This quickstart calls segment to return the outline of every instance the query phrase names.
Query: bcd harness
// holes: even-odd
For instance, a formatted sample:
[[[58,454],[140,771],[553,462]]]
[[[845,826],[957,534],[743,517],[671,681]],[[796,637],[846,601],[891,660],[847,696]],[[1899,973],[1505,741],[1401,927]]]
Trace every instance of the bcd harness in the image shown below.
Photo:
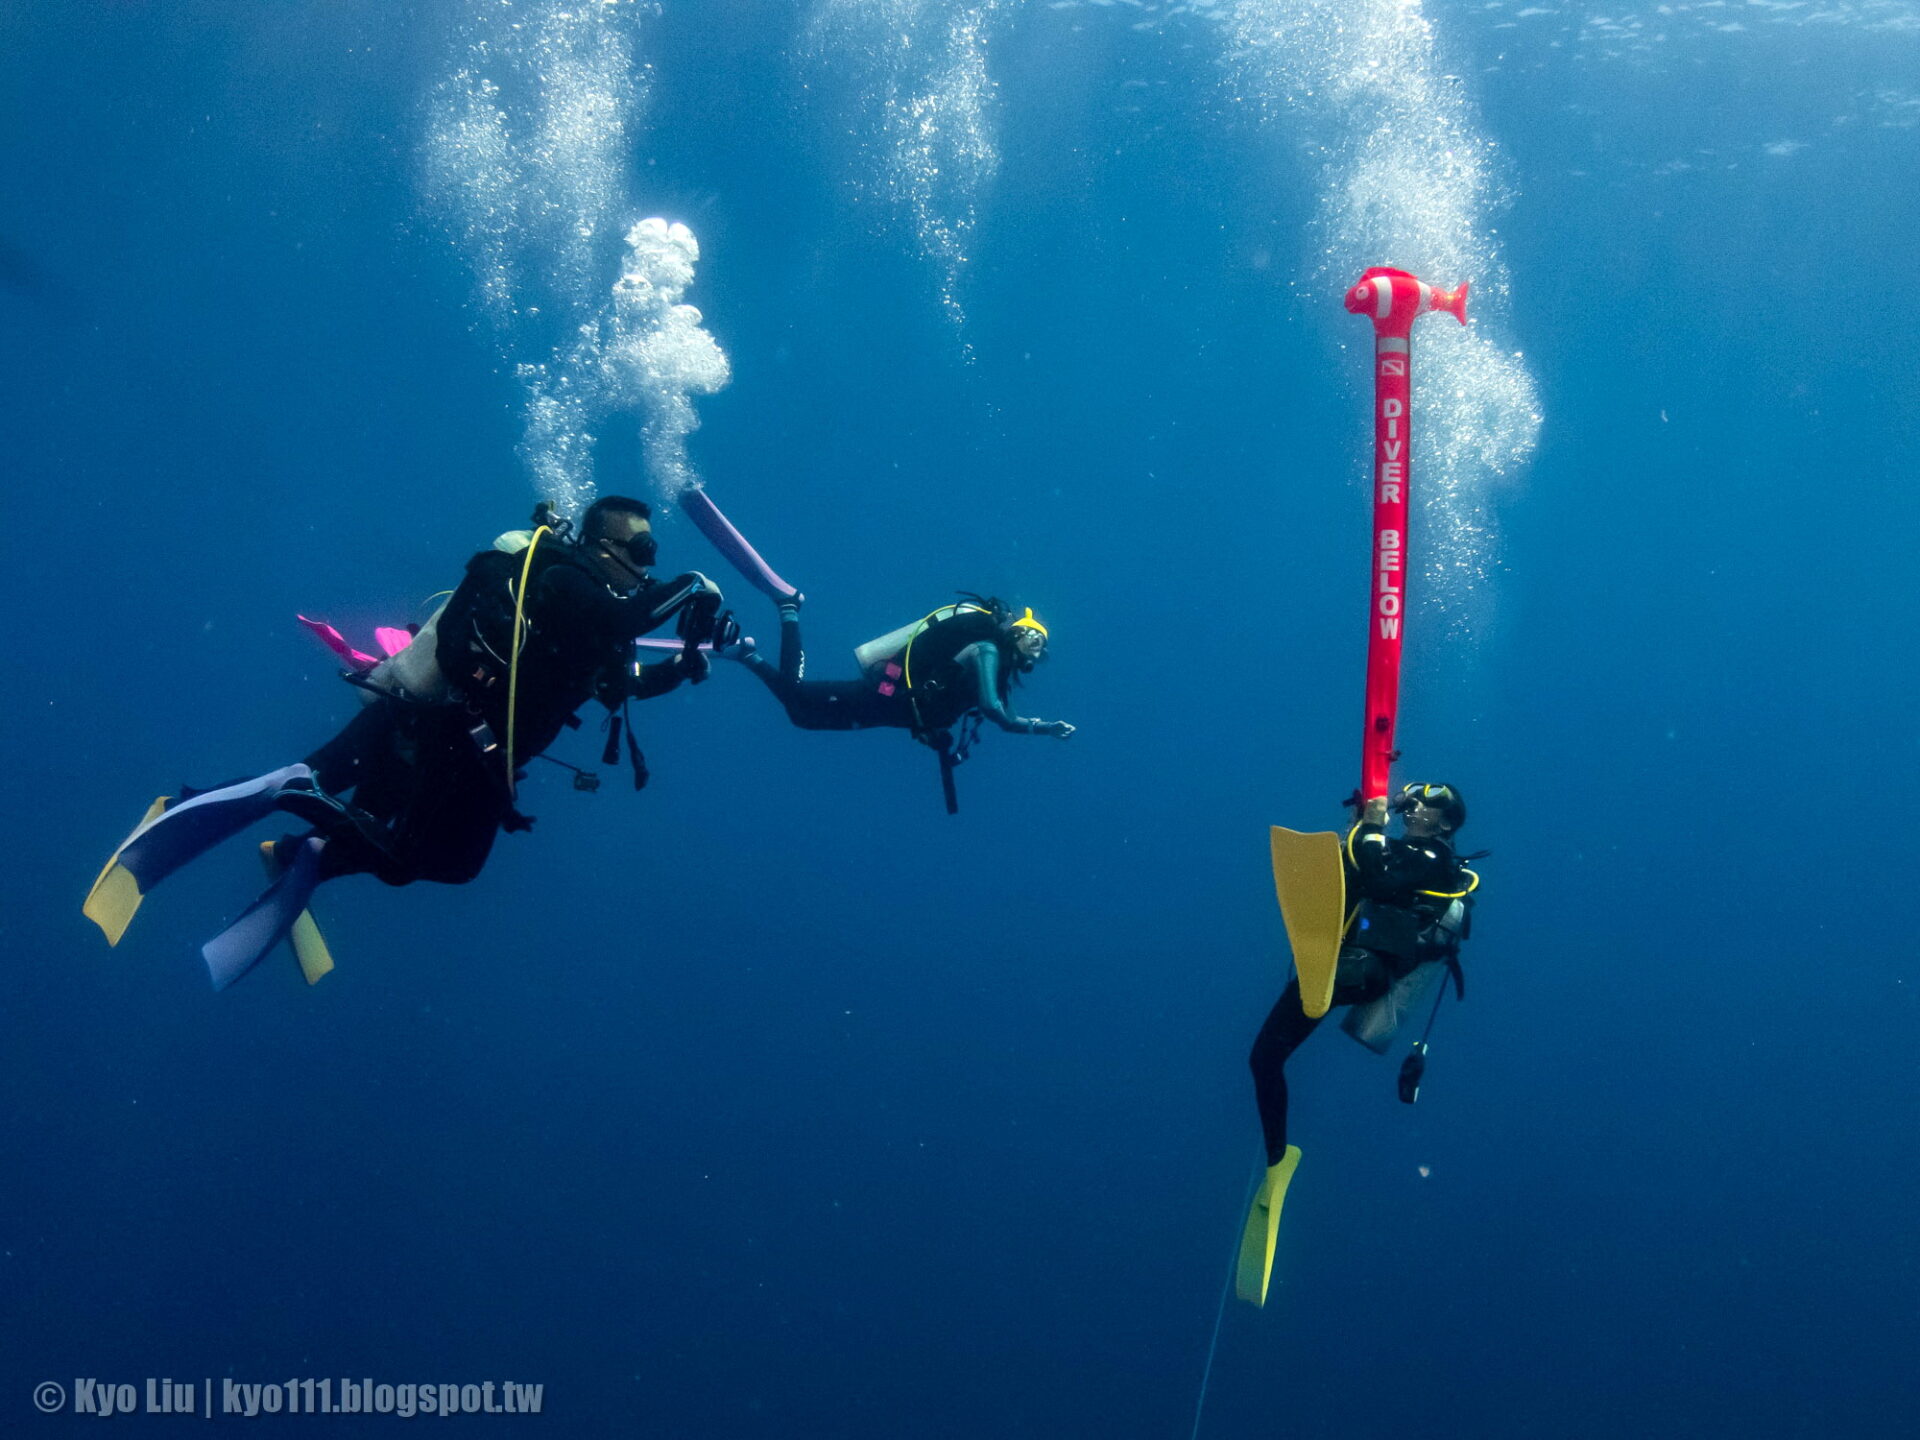
[[[1464,998],[1464,976],[1458,960],[1458,947],[1469,931],[1471,897],[1480,884],[1480,875],[1468,867],[1464,860],[1484,858],[1486,851],[1453,859],[1455,889],[1415,889],[1416,904],[1402,905],[1362,898],[1348,911],[1342,938],[1389,959],[1399,974],[1412,969],[1423,958],[1438,959],[1447,966],[1460,998]],[[1350,829],[1345,847],[1349,864],[1357,874],[1360,868],[1354,849],[1359,824]],[[1447,902],[1442,906],[1418,905],[1418,899]]]
[[[981,718],[977,710],[970,707],[953,720],[945,723],[929,719],[926,706],[941,695],[944,684],[939,672],[971,643],[994,643],[999,626],[999,609],[977,596],[931,610],[913,627],[899,658],[889,658],[880,669],[879,693],[890,698],[904,687],[912,717],[911,734],[937,753],[946,813],[958,814],[957,793],[954,771],[967,759],[980,733]],[[914,669],[914,648],[930,630],[958,623],[965,629],[964,642],[934,665],[934,674],[923,673],[917,684]]]
[[[456,685],[449,697],[467,710],[467,730],[475,746],[503,786],[510,807],[503,827],[510,832],[527,829],[531,821],[511,806],[517,797],[521,660],[537,629],[526,609],[535,556],[544,538],[570,539],[571,523],[544,509],[533,530],[502,537],[495,550],[505,549],[503,542],[524,537],[518,573],[481,583],[470,568],[469,578],[476,581],[455,616],[459,661],[451,673]],[[619,715],[610,714],[602,764],[618,764],[620,741],[624,738],[636,790],[644,788],[650,776],[627,710],[631,696],[623,685]],[[503,747],[473,698],[462,691],[490,691],[504,679],[506,686],[506,741]],[[692,600],[705,591],[701,579],[691,579],[657,600],[652,610],[661,620],[679,609],[685,621]],[[534,756],[572,772],[574,789],[591,792],[599,789],[598,775],[550,755]],[[440,703],[415,700],[349,673],[346,678],[378,696],[438,709]],[[582,723],[578,715],[567,715],[562,723],[576,730]],[[701,618],[711,627],[714,617],[703,612]],[[639,661],[628,661],[637,679]]]
[[[1485,850],[1453,858],[1455,889],[1416,889],[1416,898],[1446,904],[1435,914],[1432,907],[1402,906],[1362,899],[1348,914],[1344,938],[1386,957],[1398,983],[1427,961],[1444,966],[1457,999],[1464,1001],[1464,973],[1459,956],[1460,943],[1470,935],[1472,894],[1479,888],[1480,876],[1465,863],[1491,854]],[[1408,1105],[1416,1102],[1424,1075],[1431,1035],[1447,990],[1447,980],[1442,980],[1423,1030],[1404,1059],[1396,1081],[1399,1098]],[[1345,846],[1349,864],[1359,870],[1353,847],[1359,826],[1350,829]]]

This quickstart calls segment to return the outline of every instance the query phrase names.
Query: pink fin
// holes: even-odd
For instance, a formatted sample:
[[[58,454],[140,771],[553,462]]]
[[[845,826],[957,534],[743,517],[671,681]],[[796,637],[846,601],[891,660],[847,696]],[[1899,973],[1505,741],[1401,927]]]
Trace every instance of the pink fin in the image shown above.
[[[355,670],[364,671],[372,668],[379,663],[378,658],[360,651],[349,644],[337,629],[330,625],[299,615],[297,619],[335,655]]]
[[[632,642],[636,648],[656,652],[676,652],[684,650],[684,642],[677,639],[644,638],[637,638]],[[711,652],[712,646],[707,642],[701,642],[695,647],[700,651]],[[752,637],[743,637],[748,645],[752,644]]]
[[[414,638],[413,634],[407,630],[394,627],[381,626],[376,628],[373,635],[387,657],[395,655],[406,648]]]

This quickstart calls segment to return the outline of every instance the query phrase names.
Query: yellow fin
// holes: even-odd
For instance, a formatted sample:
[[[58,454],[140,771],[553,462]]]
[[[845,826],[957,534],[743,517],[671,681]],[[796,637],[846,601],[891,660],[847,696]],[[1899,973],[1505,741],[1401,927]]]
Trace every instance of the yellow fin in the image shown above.
[[[310,911],[303,911],[296,920],[289,935],[289,940],[307,983],[311,986],[333,970],[334,964],[330,951]]]
[[[143,897],[134,876],[119,865],[119,848],[98,875],[83,904],[83,914],[101,927],[110,946],[117,946],[142,902]],[[164,812],[169,798],[163,795],[152,802],[134,833]]]
[[[1300,833],[1276,826],[1271,829],[1271,856],[1276,891],[1294,960],[1304,1013],[1313,1019],[1325,1015],[1331,1006],[1341,941],[1345,925],[1345,880],[1340,838],[1332,832]]]
[[[1300,1147],[1289,1145],[1280,1162],[1269,1167],[1249,1209],[1241,1244],[1236,1274],[1236,1293],[1238,1298],[1263,1308],[1268,1292],[1276,1245],[1278,1225],[1287,1191],[1301,1155]]]

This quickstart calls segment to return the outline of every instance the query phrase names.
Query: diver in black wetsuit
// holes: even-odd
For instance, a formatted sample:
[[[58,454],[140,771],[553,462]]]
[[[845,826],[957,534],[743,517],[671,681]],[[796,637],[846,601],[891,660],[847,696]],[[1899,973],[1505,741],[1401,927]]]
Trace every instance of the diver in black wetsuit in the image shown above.
[[[622,497],[605,497],[588,509],[578,542],[540,536],[530,556],[493,549],[478,553],[422,645],[433,644],[434,696],[423,700],[375,672],[365,684],[378,697],[307,761],[319,789],[334,799],[353,792],[345,823],[315,811],[316,830],[329,840],[321,862],[322,879],[365,871],[395,886],[423,879],[456,885],[477,877],[500,829],[524,829],[532,822],[513,807],[521,763],[544,752],[587,700],[597,698],[610,712],[707,677],[710,662],[692,644],[663,663],[642,665],[633,659],[631,641],[679,614],[691,639],[705,638],[718,621],[719,591],[696,572],[663,583],[648,575],[657,551],[646,504]],[[516,602],[525,570],[517,680],[512,674]],[[637,785],[645,783],[644,761],[629,738]]]
[[[1383,797],[1370,801],[1345,841],[1348,904],[1359,901],[1339,953],[1333,1006],[1360,1005],[1383,997],[1394,983],[1425,961],[1442,961],[1458,974],[1455,952],[1470,928],[1464,915],[1453,931],[1442,925],[1456,899],[1468,907],[1477,879],[1456,856],[1450,841],[1467,817],[1464,801],[1454,786],[1408,785],[1395,806],[1404,814],[1404,839],[1386,834],[1387,802]],[[1296,977],[1273,1007],[1251,1048],[1250,1063],[1270,1168],[1280,1164],[1287,1151],[1287,1088],[1283,1065],[1324,1018],[1305,1015]]]
[[[906,637],[898,653],[879,659],[872,677],[837,681],[803,680],[805,662],[798,617],[800,597],[780,603],[781,645],[778,669],[755,650],[736,645],[723,652],[752,669],[781,702],[796,727],[817,730],[851,730],[878,727],[904,728],[932,744],[974,713],[1009,732],[1069,738],[1076,728],[1066,722],[1023,718],[1007,708],[1016,677],[1030,672],[1045,653],[1049,634],[1029,609],[1020,617],[998,601],[969,600],[934,611]]]
[[[597,695],[610,711],[708,674],[699,642],[729,643],[736,634],[717,589],[695,572],[662,584],[647,574],[656,555],[647,506],[612,496],[590,507],[576,543],[567,524],[543,509],[533,529],[471,559],[461,586],[409,644],[356,679],[375,700],[307,761],[213,789],[160,798],[107,862],[82,908],[116,945],[147,894],[170,875],[223,841],[276,814],[292,814],[313,828],[267,847],[274,878],[257,900],[201,950],[216,989],[232,984],[283,940],[290,942],[310,984],[333,968],[323,940],[304,909],[317,885],[340,875],[370,872],[392,886],[424,880],[461,884],[478,875],[501,828],[526,829],[532,822],[513,807],[522,762],[543,752],[584,703]],[[684,648],[666,665],[642,667],[632,659],[632,641],[677,615]],[[629,727],[628,746],[638,787],[646,775]]]

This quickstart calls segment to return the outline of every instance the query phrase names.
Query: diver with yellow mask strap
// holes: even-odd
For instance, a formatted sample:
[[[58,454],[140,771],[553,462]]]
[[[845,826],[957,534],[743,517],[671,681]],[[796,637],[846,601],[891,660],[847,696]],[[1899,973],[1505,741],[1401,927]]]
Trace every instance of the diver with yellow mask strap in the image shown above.
[[[1072,724],[1023,717],[1010,710],[1012,690],[1046,655],[1050,634],[1029,607],[1020,612],[997,599],[970,594],[855,649],[863,674],[857,679],[807,681],[798,614],[803,600],[798,594],[780,601],[781,643],[777,667],[745,641],[723,647],[718,653],[744,664],[773,692],[797,727],[811,730],[906,729],[940,755],[949,812],[957,808],[951,771],[965,759],[981,720],[1010,733],[1068,738],[1076,731]]]

